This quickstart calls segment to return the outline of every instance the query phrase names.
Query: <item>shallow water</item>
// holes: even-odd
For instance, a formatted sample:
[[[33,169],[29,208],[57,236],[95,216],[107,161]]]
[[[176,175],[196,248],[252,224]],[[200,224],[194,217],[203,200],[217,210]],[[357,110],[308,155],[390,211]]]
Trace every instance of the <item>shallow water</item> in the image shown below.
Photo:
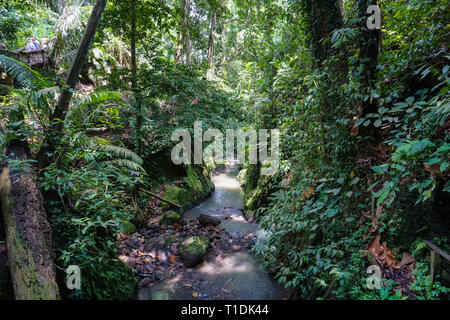
[[[139,293],[139,300],[166,300],[215,299],[219,297],[227,299],[265,300],[282,299],[284,291],[265,271],[260,260],[256,257],[246,252],[228,253],[212,261],[204,262],[192,269],[187,269],[184,275],[179,274],[177,277],[163,281],[150,288],[141,289]],[[243,191],[236,177],[238,173],[237,168],[232,167],[213,176],[212,180],[215,185],[215,191],[208,199],[196,207],[188,211],[183,215],[183,219],[194,219],[202,213],[217,217],[223,221],[218,228],[223,228],[233,235],[253,233],[261,238],[263,234],[256,223],[248,223],[245,219],[242,212],[243,202]],[[183,288],[183,277],[199,280],[200,285],[195,288]],[[192,296],[195,290],[197,297]]]

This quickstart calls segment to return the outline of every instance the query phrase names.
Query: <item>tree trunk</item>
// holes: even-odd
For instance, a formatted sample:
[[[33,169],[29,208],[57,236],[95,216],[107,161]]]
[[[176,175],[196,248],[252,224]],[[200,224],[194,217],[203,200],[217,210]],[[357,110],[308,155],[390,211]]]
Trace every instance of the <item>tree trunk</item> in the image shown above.
[[[206,77],[211,79],[214,75],[215,70],[214,59],[214,41],[216,25],[217,15],[216,11],[211,12],[210,31],[209,39],[208,54],[208,68],[206,72]]]
[[[185,15],[186,17],[186,5],[184,0],[181,0],[182,17],[178,40],[178,47],[175,56],[175,61],[179,63],[182,63],[184,44],[184,36],[186,25],[185,27],[186,20]]]
[[[51,231],[43,205],[43,200],[36,181],[36,177],[32,169],[26,162],[28,158],[26,150],[20,142],[15,141],[11,143],[6,152],[8,158],[25,163],[18,166],[3,167],[0,177],[0,192],[3,216],[7,240],[11,276],[16,300],[54,300],[60,298],[54,271]]]
[[[369,6],[378,4],[376,0],[359,0],[358,4],[359,16],[366,19],[362,19],[361,34],[359,48],[359,62],[362,67],[361,78],[360,82],[362,90],[362,95],[368,94],[373,89],[376,72],[377,61],[379,52],[380,36],[381,30],[372,30],[368,29],[366,23],[368,15],[367,15],[366,11]],[[377,105],[375,99],[369,99],[365,102],[363,102],[362,117],[370,113],[377,113]]]
[[[69,105],[71,99],[80,75],[83,66],[89,51],[90,45],[95,35],[97,28],[99,22],[106,4],[106,0],[96,0],[94,5],[88,22],[67,78],[64,87],[63,87],[57,104],[50,118],[50,126],[47,137],[45,138],[42,146],[37,155],[38,165],[40,169],[46,168],[52,161],[52,157],[58,146],[60,138],[63,132],[64,122]]]
[[[175,61],[178,63],[182,63],[183,51],[183,42],[184,40],[183,36],[183,32],[181,29],[179,32],[178,43],[178,45],[177,50],[175,56]],[[183,26],[182,27],[183,29]]]
[[[142,139],[141,135],[142,121],[142,111],[140,95],[137,85],[137,75],[136,52],[136,0],[131,0],[131,56],[132,78],[132,91],[134,95],[134,99],[136,116],[136,134],[135,136],[137,153],[140,155],[142,154]]]
[[[314,58],[315,58],[316,66],[320,66],[321,64],[328,56],[331,46],[329,42],[322,41],[329,36],[332,31],[342,26],[342,17],[338,0],[323,0],[319,1],[311,0],[307,0],[305,4],[307,23],[310,30],[311,39]]]
[[[186,6],[185,13],[186,39],[185,60],[186,66],[190,67],[190,56],[191,48],[190,29],[190,17],[191,5],[190,0],[185,0]]]

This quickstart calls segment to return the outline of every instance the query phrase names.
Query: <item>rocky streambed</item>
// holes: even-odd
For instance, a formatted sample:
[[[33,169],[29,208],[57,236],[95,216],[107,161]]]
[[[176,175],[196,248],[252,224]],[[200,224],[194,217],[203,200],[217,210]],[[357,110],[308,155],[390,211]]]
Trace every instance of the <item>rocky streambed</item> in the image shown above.
[[[155,217],[144,230],[122,239],[120,259],[134,268],[137,272],[139,278],[137,298],[141,300],[194,299],[282,299],[287,293],[265,271],[260,260],[247,252],[258,241],[264,236],[256,223],[247,222],[242,213],[242,204],[243,192],[236,178],[238,169],[232,167],[220,171],[216,171],[212,179],[215,189],[211,197],[196,207],[184,213],[183,218],[178,221],[172,214],[162,218]]]

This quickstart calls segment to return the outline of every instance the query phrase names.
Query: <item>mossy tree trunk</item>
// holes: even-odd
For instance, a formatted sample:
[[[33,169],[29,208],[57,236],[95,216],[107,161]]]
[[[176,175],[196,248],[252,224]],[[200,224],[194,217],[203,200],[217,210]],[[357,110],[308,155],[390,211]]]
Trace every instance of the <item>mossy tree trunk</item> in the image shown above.
[[[36,176],[27,161],[26,149],[19,141],[11,143],[7,149],[6,154],[10,160],[10,165],[3,168],[0,177],[0,194],[9,256],[11,276],[16,300],[52,300],[60,298],[59,292],[56,282],[52,256],[53,254],[52,248],[51,229],[44,209],[42,196],[35,180]]]

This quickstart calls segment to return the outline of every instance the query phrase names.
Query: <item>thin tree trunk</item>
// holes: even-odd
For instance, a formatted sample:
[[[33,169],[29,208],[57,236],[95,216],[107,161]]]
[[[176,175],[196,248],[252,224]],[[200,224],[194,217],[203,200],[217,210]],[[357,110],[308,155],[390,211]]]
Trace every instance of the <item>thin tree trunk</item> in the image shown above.
[[[89,51],[90,45],[95,35],[97,28],[99,22],[106,4],[106,0],[96,0],[94,5],[88,22],[67,78],[64,87],[63,87],[57,104],[50,118],[50,126],[47,137],[45,138],[42,146],[37,155],[38,167],[42,169],[48,166],[52,161],[52,157],[59,144],[59,139],[63,133],[64,122],[69,105],[71,99],[80,75],[83,66]]]
[[[182,63],[183,51],[183,32],[181,29],[179,32],[178,43],[178,45],[177,50],[175,56],[175,61],[178,63]],[[183,29],[183,26],[182,27]]]
[[[186,0],[185,3],[186,3],[185,16],[186,24],[185,22],[186,30],[186,39],[185,60],[186,66],[190,67],[190,58],[191,48],[190,29],[190,17],[191,5],[190,0]]]
[[[43,204],[43,199],[36,182],[36,176],[31,168],[27,163],[28,158],[26,149],[21,141],[12,141],[7,149],[6,154],[9,159],[23,162],[20,166],[3,167],[0,177],[0,192],[3,216],[6,233],[11,275],[16,300],[54,300],[60,298],[54,270],[51,231]]]
[[[181,16],[182,14],[181,24],[179,32],[178,43],[178,47],[175,56],[175,61],[179,63],[182,63],[184,47],[184,37],[186,25],[186,5],[185,0],[181,0],[181,7],[182,11]]]
[[[210,31],[209,39],[208,54],[208,69],[206,73],[207,78],[210,78],[214,76],[215,69],[214,60],[214,56],[215,50],[214,46],[215,44],[214,42],[216,25],[217,15],[216,11],[211,12]]]
[[[140,156],[142,152],[142,139],[141,135],[142,121],[142,116],[141,101],[137,84],[137,75],[136,52],[136,0],[131,0],[131,55],[132,77],[132,90],[134,94],[135,101],[136,117],[136,135],[135,137],[136,143],[137,152]]]

